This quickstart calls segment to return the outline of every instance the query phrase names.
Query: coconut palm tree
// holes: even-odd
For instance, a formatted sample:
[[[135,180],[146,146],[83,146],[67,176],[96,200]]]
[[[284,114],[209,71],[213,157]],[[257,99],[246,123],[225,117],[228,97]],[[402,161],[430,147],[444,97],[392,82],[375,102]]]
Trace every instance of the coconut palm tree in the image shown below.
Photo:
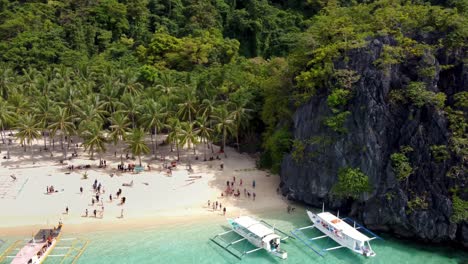
[[[72,134],[75,129],[75,126],[73,120],[74,116],[69,113],[66,108],[60,106],[56,106],[54,110],[54,119],[50,125],[50,127],[49,127],[52,131],[52,135],[56,135],[57,131],[60,131],[61,139],[61,147],[64,152],[63,151],[64,159],[68,158],[67,157],[67,150],[68,149],[64,148],[63,142],[64,144],[64,138],[71,134]]]
[[[213,115],[213,118],[216,124],[215,126],[217,131],[222,134],[223,148],[222,148],[224,152],[225,157],[227,158],[226,149],[226,141],[228,134],[232,134],[235,128],[235,123],[232,115],[228,110],[226,106],[227,105],[220,106],[222,107],[217,108]]]
[[[195,118],[196,112],[197,99],[195,94],[195,90],[192,86],[186,85],[182,92],[181,96],[182,103],[178,104],[179,105],[179,109],[178,114],[182,120],[188,120],[190,124]]]
[[[111,79],[107,79],[101,87],[100,91],[100,95],[103,97],[102,101],[102,105],[103,109],[107,111],[109,113],[113,113],[123,108],[124,104],[123,103],[119,101],[119,90],[114,88],[114,84]]]
[[[16,76],[14,72],[11,68],[4,64],[0,66],[0,95],[2,98],[7,99],[11,91],[15,86],[15,82]]]
[[[29,114],[21,115],[17,123],[17,127],[18,131],[16,134],[16,136],[24,147],[24,148],[26,152],[26,146],[28,145],[30,146],[31,154],[31,158],[33,157],[32,146],[32,144],[33,140],[37,140],[41,137],[40,128],[40,124],[33,115]]]
[[[208,126],[212,131],[213,127],[213,121],[212,116],[217,106],[218,102],[215,97],[214,97],[210,99],[206,98],[202,100],[198,114],[200,116],[205,116],[208,121]],[[210,141],[211,149],[212,153],[214,153],[213,145]]]
[[[235,133],[238,152],[240,152],[239,135],[241,129],[247,124],[251,117],[249,113],[253,110],[244,107],[244,105],[238,104],[233,103],[232,106],[233,106],[232,117],[234,121],[235,127]]]
[[[176,145],[177,153],[177,160],[181,159],[180,158],[179,146],[180,138],[181,123],[179,119],[174,117],[168,118],[168,122],[167,127],[169,128],[170,132],[169,132],[167,140],[170,142],[171,146],[171,152],[172,150],[172,145],[174,144]]]
[[[86,128],[81,134],[84,140],[83,144],[85,148],[85,151],[89,151],[90,159],[93,160],[95,150],[99,155],[100,160],[101,158],[101,154],[106,151],[106,145],[107,140],[105,135],[106,131],[102,129],[102,123],[95,121],[91,122],[87,122]]]
[[[142,84],[138,82],[138,76],[131,68],[127,68],[122,71],[122,73],[120,77],[120,81],[122,84],[123,90],[123,94],[128,93],[133,95],[134,96],[138,96],[141,92],[143,90],[143,86]]]
[[[6,136],[4,131],[5,127],[14,123],[16,117],[15,108],[9,104],[6,100],[0,98],[0,123],[2,131],[1,136],[2,134],[2,139],[4,145]]]
[[[49,99],[50,98],[46,96],[44,97],[39,97],[37,101],[36,101],[33,109],[37,117],[40,124],[40,127],[42,130],[44,141],[44,150],[47,150],[46,134],[48,134],[49,126],[51,122],[53,119],[53,113],[54,103],[53,101]]]
[[[121,101],[123,102],[124,106],[123,110],[129,117],[132,123],[132,128],[135,129],[136,127],[136,120],[138,113],[139,115],[140,106],[138,100],[136,100],[136,97],[131,94],[127,93],[122,96]]]
[[[21,86],[22,94],[26,95],[27,96],[34,96],[39,94],[39,91],[37,87],[38,85],[37,80],[41,77],[41,73],[37,70],[34,68],[30,67],[26,69],[22,69],[23,76],[22,74],[21,79]]]
[[[109,137],[113,142],[115,146],[121,142],[126,140],[128,132],[129,132],[130,122],[127,116],[126,116],[122,113],[116,112],[114,113],[113,113],[109,120],[110,120],[111,124],[110,126],[111,132],[109,133]],[[123,148],[121,148],[120,154],[121,161],[122,166],[123,164]]]
[[[140,128],[136,128],[131,131],[127,140],[128,145],[127,150],[130,150],[132,154],[138,156],[139,160],[139,166],[142,166],[141,159],[141,155],[144,154],[148,154],[150,151],[149,147],[146,144],[144,140],[145,134],[144,130]]]
[[[183,122],[182,124],[181,122],[181,128],[179,132],[181,145],[183,146],[187,145],[188,152],[193,146],[194,154],[195,156],[196,154],[196,145],[198,142],[198,134],[197,130],[194,129],[194,123]],[[189,166],[191,169],[191,160],[189,157]]]
[[[206,150],[208,147],[208,143],[210,140],[212,136],[213,130],[210,126],[208,119],[206,115],[201,115],[203,116],[198,117],[196,121],[196,125],[197,127],[196,131],[198,136],[200,137],[203,144],[204,144],[203,149],[204,147],[204,158],[205,162],[207,160],[206,155]]]
[[[153,148],[153,153],[156,160],[157,156],[157,144],[158,146],[157,139],[158,132],[165,126],[164,120],[165,122],[166,114],[164,108],[162,105],[152,99],[149,99],[144,102],[143,106],[144,112],[143,110],[142,121],[147,130],[150,131]],[[153,138],[153,130],[156,139],[154,142]]]

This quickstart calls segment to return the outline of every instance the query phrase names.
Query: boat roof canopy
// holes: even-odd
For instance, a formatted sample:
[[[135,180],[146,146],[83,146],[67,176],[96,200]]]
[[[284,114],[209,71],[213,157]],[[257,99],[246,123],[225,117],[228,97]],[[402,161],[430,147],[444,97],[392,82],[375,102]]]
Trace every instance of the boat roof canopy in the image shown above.
[[[268,243],[272,240],[275,239],[281,239],[281,237],[279,235],[275,234],[270,234],[266,236],[262,239],[263,242]]]
[[[342,233],[352,238],[352,239],[364,242],[366,241],[370,241],[370,238],[360,232],[342,220],[338,218],[334,215],[328,212],[323,212],[316,215],[333,227],[338,230],[341,230]]]
[[[236,223],[245,228],[252,233],[261,238],[263,238],[269,235],[274,234],[274,231],[260,222],[248,216],[242,216],[235,219],[234,220]]]

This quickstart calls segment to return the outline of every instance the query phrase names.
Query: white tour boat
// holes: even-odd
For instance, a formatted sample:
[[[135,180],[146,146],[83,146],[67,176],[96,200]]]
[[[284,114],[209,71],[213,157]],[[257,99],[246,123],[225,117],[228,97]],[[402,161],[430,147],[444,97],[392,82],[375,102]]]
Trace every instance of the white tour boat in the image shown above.
[[[344,218],[342,219],[328,212],[314,213],[308,210],[307,209],[307,214],[313,224],[309,226],[303,227],[292,231],[292,234],[315,252],[322,256],[325,252],[345,247],[357,253],[367,257],[373,257],[377,255],[373,250],[369,242],[375,239],[381,239],[381,238],[349,218]],[[312,243],[312,241],[328,237],[340,245],[330,248],[320,249]],[[306,237],[302,231],[308,229],[312,229],[316,228],[321,231],[325,235],[311,238]],[[357,230],[361,230],[372,236],[370,237]]]
[[[287,259],[287,252],[280,248],[281,241],[289,238],[289,236],[281,238],[275,231],[287,235],[282,231],[275,228],[264,221],[260,221],[248,216],[241,216],[234,219],[228,219],[228,221],[231,226],[232,230],[218,234],[213,238],[211,240],[233,255],[240,259],[245,255],[249,254],[262,249],[273,255],[282,259]],[[240,252],[240,256],[236,254],[232,246],[246,240],[251,243],[256,248],[248,251]],[[223,239],[222,236],[232,232],[235,232],[243,238],[230,242]],[[217,241],[217,238],[222,239],[226,245],[223,245]]]
[[[40,264],[44,262],[47,257],[53,249],[59,240],[61,233],[62,225],[63,224],[59,223],[58,227],[53,229],[42,229],[22,248],[20,250],[12,260],[11,264]]]

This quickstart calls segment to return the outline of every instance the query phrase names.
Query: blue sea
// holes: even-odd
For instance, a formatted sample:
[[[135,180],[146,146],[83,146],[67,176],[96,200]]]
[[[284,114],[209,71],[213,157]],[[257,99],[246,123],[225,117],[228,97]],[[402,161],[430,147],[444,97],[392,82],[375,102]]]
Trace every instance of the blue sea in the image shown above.
[[[342,263],[418,263],[431,264],[468,263],[468,252],[444,246],[436,246],[396,239],[388,235],[381,235],[385,240],[374,240],[371,244],[377,256],[370,259],[353,253],[347,249],[338,249],[327,253],[322,257],[316,254],[297,240],[288,240],[282,244],[282,249],[288,251],[288,257],[285,261],[271,256],[263,251],[258,251],[239,260],[225,251],[210,240],[215,235],[229,229],[227,223],[222,216],[218,216],[208,222],[178,222],[177,224],[142,228],[120,232],[116,231],[107,231],[79,234],[70,234],[65,232],[63,238],[79,238],[79,242],[62,240],[52,255],[63,255],[70,251],[67,245],[74,245],[77,249],[66,259],[59,257],[49,257],[44,264],[61,263],[72,263],[79,252],[79,246],[83,245],[84,241],[88,241],[87,246],[80,257],[76,259],[74,263],[92,264],[97,263],[163,263],[192,264],[215,263],[241,263],[248,264],[277,263],[325,263],[329,264]],[[306,215],[299,210],[290,215],[285,212],[271,212],[257,216],[282,230],[288,232],[296,228],[310,224]],[[6,242],[1,245],[0,250],[4,250],[18,238],[0,238]],[[322,246],[334,246],[333,241],[324,240]],[[245,249],[251,248],[247,241],[244,246],[243,242],[238,246]]]

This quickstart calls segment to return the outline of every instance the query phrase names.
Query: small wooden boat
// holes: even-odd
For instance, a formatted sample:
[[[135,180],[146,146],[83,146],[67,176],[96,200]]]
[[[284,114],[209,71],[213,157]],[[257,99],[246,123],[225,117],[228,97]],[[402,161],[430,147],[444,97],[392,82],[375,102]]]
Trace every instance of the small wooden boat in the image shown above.
[[[288,236],[281,238],[275,231],[287,235],[282,231],[273,227],[264,221],[260,221],[248,216],[241,216],[234,219],[228,219],[228,221],[231,226],[232,230],[218,234],[213,238],[211,240],[233,255],[240,259],[244,256],[262,249],[273,255],[282,259],[287,259],[287,252],[280,248],[280,243],[290,237]],[[233,245],[246,240],[256,248],[248,251],[240,252],[240,256],[231,248]],[[224,245],[220,244],[216,239],[231,232],[235,232],[243,238],[228,242]]]
[[[373,250],[369,242],[375,239],[381,239],[381,238],[362,226],[358,224],[350,218],[344,218],[342,219],[328,212],[314,213],[307,210],[307,214],[313,224],[305,227],[299,228],[291,232],[293,235],[315,252],[321,256],[328,251],[329,251],[346,247],[354,252],[367,257],[373,257],[377,255]],[[323,249],[321,249],[312,243],[313,241],[327,237],[330,238],[340,245]],[[325,235],[311,238],[306,237],[302,231],[308,229],[312,229],[315,228],[322,232]],[[360,231],[366,232],[369,236],[362,233]]]
[[[63,225],[60,222],[57,228],[49,229],[41,229],[16,255],[12,260],[11,264],[40,264],[44,262],[47,257],[54,248],[59,241]]]

